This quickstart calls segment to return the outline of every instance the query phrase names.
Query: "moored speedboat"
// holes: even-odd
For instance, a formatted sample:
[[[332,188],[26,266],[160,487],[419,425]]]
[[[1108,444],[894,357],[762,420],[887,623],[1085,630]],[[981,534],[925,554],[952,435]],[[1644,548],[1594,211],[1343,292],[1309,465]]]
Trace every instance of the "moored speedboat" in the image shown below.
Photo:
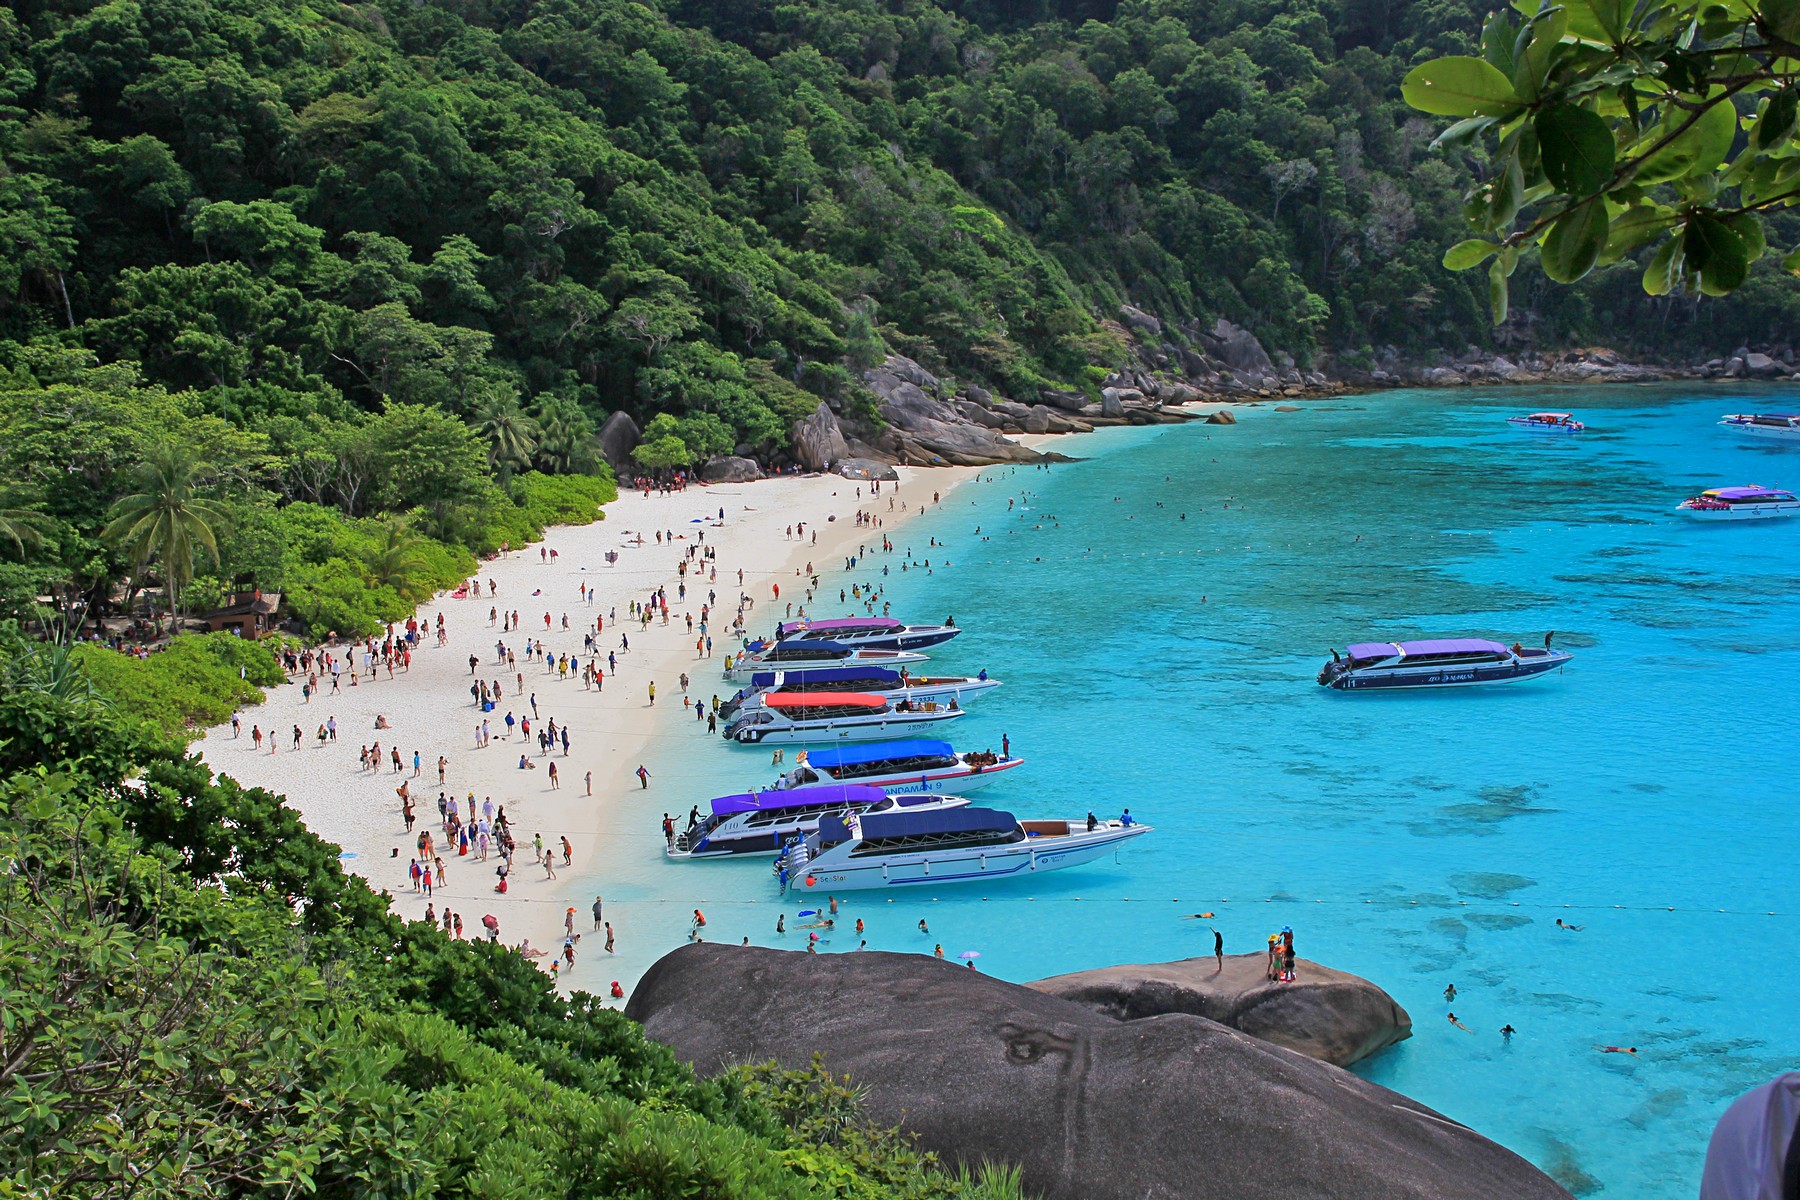
[[[974,677],[946,676],[912,676],[904,669],[897,671],[873,666],[848,666],[816,670],[763,672],[752,676],[748,687],[742,690],[719,711],[727,720],[757,695],[792,694],[827,691],[854,691],[883,696],[896,702],[904,700],[916,705],[931,702],[965,701],[1001,684],[986,677],[984,672]]]
[[[1573,655],[1549,648],[1550,635],[1546,635],[1544,648],[1526,648],[1516,642],[1512,647],[1482,639],[1445,639],[1392,643],[1363,643],[1349,645],[1343,658],[1334,649],[1332,661],[1319,672],[1318,684],[1340,691],[1472,686],[1515,682],[1540,676],[1567,664]]]
[[[1515,428],[1528,431],[1561,434],[1579,433],[1585,430],[1585,424],[1574,420],[1570,413],[1541,412],[1507,418],[1508,423]]]
[[[1098,859],[1129,840],[1151,831],[1151,827],[1118,821],[1103,822],[1019,820],[1005,810],[971,807],[918,813],[874,814],[852,819],[822,818],[817,832],[789,847],[775,862],[785,890],[808,893],[997,881],[1070,867]]]
[[[832,782],[841,784],[860,783],[879,787],[890,794],[959,794],[977,790],[1025,761],[1017,756],[1000,757],[991,751],[957,753],[948,742],[927,738],[797,752],[795,766],[777,781],[775,788],[797,788]]]
[[[919,650],[946,642],[960,634],[961,630],[950,622],[939,626],[917,625],[908,626],[892,618],[870,616],[821,619],[808,618],[783,622],[777,626],[777,642],[828,641],[851,647],[902,650]]]
[[[961,796],[923,795],[892,797],[879,786],[828,784],[819,786],[736,794],[712,799],[708,815],[668,845],[664,853],[672,860],[724,858],[739,854],[777,851],[793,839],[817,831],[821,817],[894,812],[921,812],[965,806],[969,802]]]
[[[781,643],[758,641],[747,646],[743,652],[726,658],[725,677],[735,680],[747,680],[758,672],[787,669],[805,670],[858,665],[889,667],[912,666],[929,660],[928,656],[914,652],[846,646],[832,641],[793,641]]]
[[[1765,413],[1761,414],[1730,414],[1721,418],[1719,424],[1743,435],[1761,439],[1800,445],[1800,413]]]
[[[759,697],[727,723],[722,736],[747,745],[762,742],[832,744],[842,742],[900,738],[920,727],[966,715],[953,699],[947,707],[931,702],[916,706],[905,700],[894,702],[881,696],[864,693],[820,692],[799,694],[772,694]]]
[[[1791,516],[1800,511],[1800,498],[1792,492],[1753,485],[1712,489],[1684,501],[1677,507],[1677,511],[1692,518],[1708,520],[1750,520]]]

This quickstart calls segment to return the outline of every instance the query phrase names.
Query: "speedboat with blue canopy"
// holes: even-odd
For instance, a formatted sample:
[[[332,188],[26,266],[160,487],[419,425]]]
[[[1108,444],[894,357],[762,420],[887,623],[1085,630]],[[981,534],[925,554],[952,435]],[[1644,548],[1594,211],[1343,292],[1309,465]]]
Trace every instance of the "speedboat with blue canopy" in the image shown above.
[[[953,624],[937,625],[906,625],[892,618],[867,616],[823,619],[804,618],[782,622],[777,626],[776,641],[783,642],[827,641],[854,647],[899,650],[919,650],[946,642],[960,634],[961,630]]]
[[[746,644],[743,652],[725,659],[725,677],[734,680],[746,680],[757,673],[775,669],[813,669],[857,665],[887,667],[911,666],[928,660],[928,656],[914,652],[848,646],[829,640],[807,640],[784,642],[758,640]]]
[[[822,786],[733,794],[712,799],[707,816],[667,845],[666,856],[673,860],[720,858],[746,853],[777,851],[795,838],[817,831],[821,818],[878,813],[919,812],[967,806],[968,800],[959,796],[925,795],[893,797],[877,786],[829,784]]]
[[[1527,648],[1516,642],[1511,647],[1483,639],[1442,639],[1405,642],[1350,644],[1342,658],[1334,649],[1333,658],[1319,673],[1318,684],[1339,691],[1475,686],[1516,682],[1541,676],[1565,665],[1573,655],[1549,648],[1552,634],[1546,634],[1543,648]]]
[[[1024,878],[1093,861],[1152,829],[1125,819],[1108,821],[1020,820],[1006,810],[967,807],[934,811],[869,813],[859,816],[821,818],[817,832],[791,844],[776,860],[775,868],[784,890],[803,895],[865,889],[895,889]]]
[[[1024,764],[1020,756],[1001,756],[991,750],[958,753],[947,740],[912,739],[796,752],[795,766],[774,783],[777,789],[800,788],[827,783],[875,785],[892,794],[963,794],[983,787],[1007,771]]]

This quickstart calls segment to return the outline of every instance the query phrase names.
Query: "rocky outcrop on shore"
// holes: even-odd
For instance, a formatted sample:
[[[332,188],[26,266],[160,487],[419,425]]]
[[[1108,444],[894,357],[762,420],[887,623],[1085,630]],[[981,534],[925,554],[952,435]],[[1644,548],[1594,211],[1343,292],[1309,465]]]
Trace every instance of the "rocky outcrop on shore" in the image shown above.
[[[1212,956],[1157,964],[1110,967],[1051,977],[1025,985],[1072,1002],[1118,1020],[1135,1020],[1178,1012],[1203,1017],[1263,1040],[1340,1067],[1347,1066],[1411,1036],[1412,1022],[1406,1011],[1381,988],[1357,976],[1305,960],[1297,960],[1296,981],[1278,983],[1267,980],[1265,955],[1225,956],[1222,966]]]
[[[1729,354],[1696,363],[1659,363],[1635,361],[1610,348],[1592,348],[1506,354],[1468,348],[1463,354],[1426,362],[1409,361],[1393,346],[1378,351],[1372,366],[1334,366],[1332,370],[1354,386],[1376,388],[1409,386],[1438,387],[1493,385],[1635,383],[1680,379],[1747,380],[1800,379],[1800,354],[1788,344],[1773,344],[1754,349],[1740,345]]]
[[[1069,1001],[920,955],[877,953],[816,955],[759,948],[696,944],[671,952],[652,967],[634,990],[625,1013],[707,1076],[738,1063],[772,1061],[802,1069],[815,1053],[866,1090],[866,1109],[875,1120],[915,1131],[924,1147],[956,1163],[1007,1162],[1021,1166],[1027,1190],[1051,1200],[1142,1200],[1144,1196],[1208,1200],[1287,1200],[1296,1194],[1352,1200],[1566,1200],[1567,1193],[1521,1158],[1421,1105],[1337,1068],[1195,1015],[1173,1013],[1122,1021]]]

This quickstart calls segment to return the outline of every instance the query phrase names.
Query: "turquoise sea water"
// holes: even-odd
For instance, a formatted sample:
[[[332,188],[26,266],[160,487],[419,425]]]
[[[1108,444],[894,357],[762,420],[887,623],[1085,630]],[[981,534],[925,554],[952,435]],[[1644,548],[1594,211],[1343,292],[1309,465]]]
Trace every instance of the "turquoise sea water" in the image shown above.
[[[1733,1096],[1800,1061],[1800,915],[1794,691],[1800,676],[1800,520],[1712,526],[1678,520],[1673,505],[1703,487],[1749,482],[1800,486],[1800,452],[1746,444],[1713,423],[1722,412],[1800,406],[1793,392],[1668,388],[1394,393],[1243,413],[1240,424],[1108,431],[1069,446],[1088,460],[1044,470],[1001,470],[900,531],[901,553],[826,573],[829,589],[881,576],[896,615],[922,622],[952,613],[967,630],[932,666],[990,673],[1006,682],[950,728],[959,746],[998,746],[1003,732],[1029,765],[976,797],[1026,816],[1116,815],[1123,806],[1157,829],[1111,861],[992,889],[851,899],[827,951],[854,950],[859,915],[872,949],[979,951],[979,969],[1010,979],[1210,953],[1212,924],[1238,954],[1291,924],[1300,954],[1372,978],[1413,1014],[1415,1037],[1357,1068],[1523,1153],[1581,1195],[1691,1197],[1711,1124]],[[1547,628],[1578,657],[1564,675],[1513,687],[1428,694],[1338,696],[1313,683],[1329,648],[1351,641],[1476,634],[1536,644]],[[778,902],[765,863],[664,865],[649,829],[641,869],[609,882],[609,899],[654,941],[693,905],[652,901],[689,892],[708,908],[711,939],[800,946],[804,934],[772,935]],[[690,801],[772,779],[768,751],[695,740],[661,754],[658,794]],[[1591,429],[1575,440],[1514,433],[1502,418],[1531,406],[1574,409]],[[898,571],[906,547],[933,569]],[[1640,1057],[1599,1053],[1601,1045],[1636,1046]]]

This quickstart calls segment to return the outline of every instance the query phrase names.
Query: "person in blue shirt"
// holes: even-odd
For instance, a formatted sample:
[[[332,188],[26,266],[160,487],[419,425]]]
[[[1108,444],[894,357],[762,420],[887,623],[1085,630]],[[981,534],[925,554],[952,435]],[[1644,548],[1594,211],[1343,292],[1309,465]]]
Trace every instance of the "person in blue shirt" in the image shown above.
[[[1122,812],[1120,820],[1122,826],[1129,828],[1135,823],[1127,807]]]

